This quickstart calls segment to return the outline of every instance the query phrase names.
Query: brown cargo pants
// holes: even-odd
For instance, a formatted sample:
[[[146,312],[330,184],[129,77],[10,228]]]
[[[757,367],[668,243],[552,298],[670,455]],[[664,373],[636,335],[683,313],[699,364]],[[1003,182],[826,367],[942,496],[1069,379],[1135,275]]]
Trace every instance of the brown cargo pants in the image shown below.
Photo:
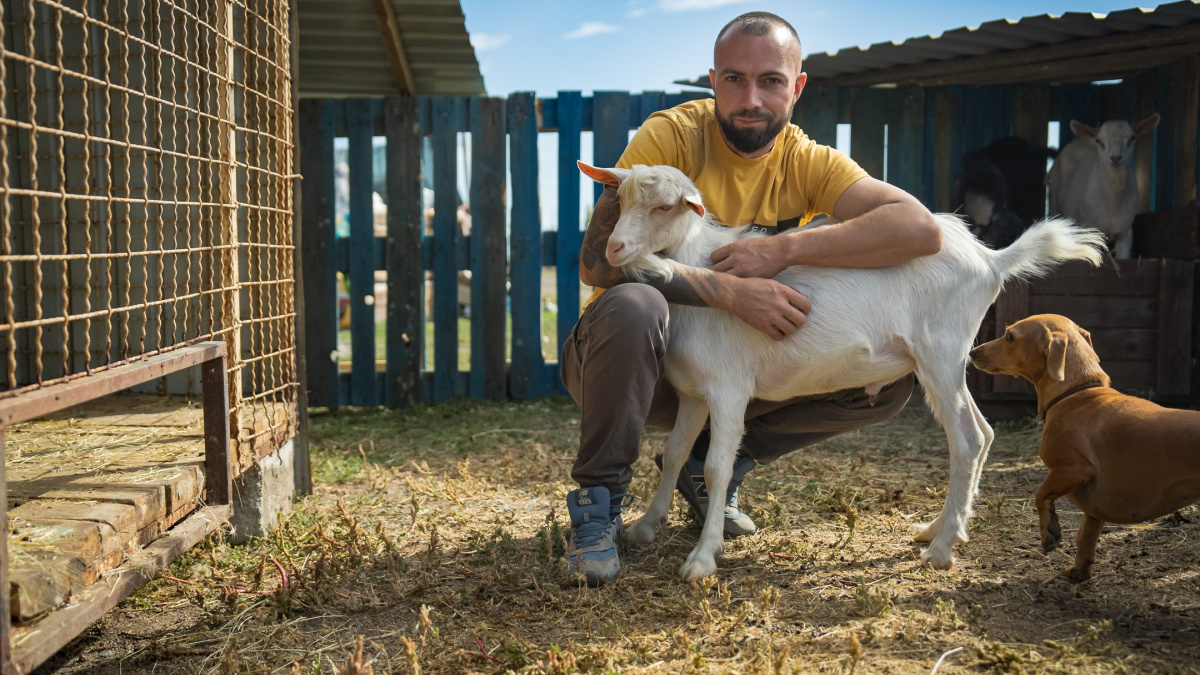
[[[669,336],[668,304],[659,291],[645,284],[624,283],[606,291],[588,306],[563,346],[560,362],[561,379],[582,412],[580,446],[571,476],[582,487],[605,486],[615,495],[625,491],[632,477],[632,464],[637,460],[643,427],[647,424],[667,430],[672,429],[678,405],[677,394],[662,375],[662,363]],[[788,453],[845,432],[893,417],[905,405],[914,389],[914,377],[910,375],[883,388],[873,402],[864,390],[856,389],[779,401],[752,400],[747,410],[745,432],[741,451],[760,463],[770,462]]]

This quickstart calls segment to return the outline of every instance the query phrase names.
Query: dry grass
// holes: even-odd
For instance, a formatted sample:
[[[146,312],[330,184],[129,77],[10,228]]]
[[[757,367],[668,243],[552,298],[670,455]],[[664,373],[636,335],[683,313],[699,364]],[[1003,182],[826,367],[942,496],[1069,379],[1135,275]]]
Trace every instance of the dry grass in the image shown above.
[[[937,673],[1200,672],[1200,518],[1196,508],[1144,526],[1105,529],[1093,581],[1076,586],[1056,576],[1069,563],[1074,547],[1045,556],[1040,552],[1031,497],[1044,472],[1035,454],[1041,431],[1031,423],[1000,425],[971,526],[972,541],[959,549],[959,564],[950,573],[921,569],[911,526],[932,517],[945,494],[947,464],[944,435],[922,408],[911,407],[886,424],[835,439],[752,472],[741,498],[763,531],[728,544],[718,577],[687,584],[676,573],[699,533],[679,504],[654,545],[623,549],[624,575],[619,583],[598,590],[562,586],[557,563],[567,531],[564,503],[579,420],[570,402],[553,400],[526,404],[459,403],[407,411],[346,413],[314,419],[313,439],[318,488],[268,537],[237,549],[211,539],[177,562],[169,578],[153,582],[50,662],[61,673],[610,673],[929,673],[945,654]],[[645,505],[658,475],[649,457],[665,438],[655,433],[645,440],[633,489]],[[1065,530],[1073,532],[1080,517],[1065,501],[1059,503]]]

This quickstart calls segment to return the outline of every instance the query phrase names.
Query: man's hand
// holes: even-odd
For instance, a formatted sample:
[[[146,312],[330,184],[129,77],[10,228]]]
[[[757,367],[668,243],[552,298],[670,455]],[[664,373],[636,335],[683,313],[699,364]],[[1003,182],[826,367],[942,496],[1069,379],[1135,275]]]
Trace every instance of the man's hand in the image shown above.
[[[778,341],[792,334],[804,324],[811,307],[807,297],[794,289],[772,279],[754,278],[744,278],[730,285],[728,299],[721,307],[730,312],[755,329]]]
[[[770,237],[737,241],[717,249],[712,254],[713,270],[745,278],[753,277],[767,279],[773,278],[789,265],[783,257],[784,248]]]

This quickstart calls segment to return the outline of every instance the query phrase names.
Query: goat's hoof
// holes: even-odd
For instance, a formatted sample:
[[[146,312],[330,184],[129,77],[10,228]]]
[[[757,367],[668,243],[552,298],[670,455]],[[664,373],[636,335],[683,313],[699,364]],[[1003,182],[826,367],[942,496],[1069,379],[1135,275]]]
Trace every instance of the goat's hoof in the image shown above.
[[[648,544],[653,542],[656,535],[655,530],[655,526],[649,522],[647,518],[643,517],[624,531],[624,538],[636,544]]]
[[[694,551],[689,556],[681,568],[680,573],[683,579],[690,581],[699,580],[707,576],[711,576],[716,574],[717,568],[716,562],[711,556],[703,555],[699,555]]]
[[[944,548],[935,546],[931,546],[922,553],[921,559],[924,566],[939,570],[950,570],[954,564],[954,557],[948,546]]]

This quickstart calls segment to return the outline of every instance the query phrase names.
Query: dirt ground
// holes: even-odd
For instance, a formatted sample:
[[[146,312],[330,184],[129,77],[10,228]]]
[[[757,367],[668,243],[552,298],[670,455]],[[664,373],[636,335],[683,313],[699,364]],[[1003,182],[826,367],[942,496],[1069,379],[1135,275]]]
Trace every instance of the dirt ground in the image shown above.
[[[1001,424],[982,481],[968,543],[960,547],[953,571],[922,570],[913,528],[939,511],[948,481],[945,435],[921,405],[911,405],[892,421],[800,451],[751,473],[740,497],[762,531],[728,543],[716,578],[689,584],[677,572],[699,533],[679,501],[654,545],[622,548],[622,580],[599,590],[565,586],[557,563],[569,525],[564,507],[579,418],[570,401],[548,400],[525,404],[464,402],[397,412],[364,411],[314,417],[312,437],[317,486],[272,536],[235,548],[215,537],[183,557],[169,572],[120,606],[37,671],[49,673],[683,673],[948,673],[1198,673],[1200,664],[1200,512],[1196,506],[1146,525],[1105,527],[1092,581],[1074,585],[1058,575],[1072,560],[1079,513],[1065,500],[1058,502],[1067,544],[1047,556],[1040,551],[1032,496],[1045,471],[1036,455],[1041,428],[1032,421]],[[662,447],[663,434],[649,434],[637,465],[631,521],[646,505],[658,476],[650,457]]]

